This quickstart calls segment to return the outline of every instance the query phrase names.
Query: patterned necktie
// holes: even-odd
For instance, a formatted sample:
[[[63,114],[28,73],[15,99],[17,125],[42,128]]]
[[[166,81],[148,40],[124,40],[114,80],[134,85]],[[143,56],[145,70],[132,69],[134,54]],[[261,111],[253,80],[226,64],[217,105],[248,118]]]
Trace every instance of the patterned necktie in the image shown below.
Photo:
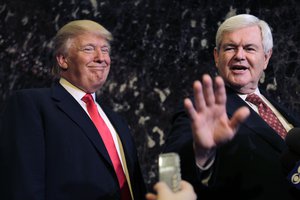
[[[270,126],[284,139],[287,133],[286,129],[284,128],[282,124],[277,117],[273,112],[262,100],[259,96],[253,93],[247,96],[246,101],[248,101],[252,103],[258,107],[259,114],[269,125]]]
[[[114,169],[116,173],[121,191],[121,199],[124,200],[131,200],[131,197],[130,192],[122,166],[112,137],[111,133],[109,129],[100,115],[98,111],[97,107],[91,94],[86,94],[82,99],[86,104],[88,112],[100,135],[103,141],[113,164]]]

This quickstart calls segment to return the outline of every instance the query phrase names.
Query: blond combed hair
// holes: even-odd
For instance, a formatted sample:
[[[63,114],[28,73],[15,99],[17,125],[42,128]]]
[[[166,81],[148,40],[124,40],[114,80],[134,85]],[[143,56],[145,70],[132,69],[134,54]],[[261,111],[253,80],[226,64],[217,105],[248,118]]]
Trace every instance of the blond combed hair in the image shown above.
[[[106,29],[103,26],[96,22],[91,20],[75,20],[68,23],[61,28],[59,30],[54,38],[54,44],[53,57],[55,65],[54,65],[52,69],[52,73],[55,75],[59,75],[61,69],[56,60],[56,56],[61,55],[66,55],[68,54],[68,50],[71,44],[71,40],[76,37],[83,34],[90,33],[98,35],[102,37],[107,40],[108,43],[113,40],[112,34]]]

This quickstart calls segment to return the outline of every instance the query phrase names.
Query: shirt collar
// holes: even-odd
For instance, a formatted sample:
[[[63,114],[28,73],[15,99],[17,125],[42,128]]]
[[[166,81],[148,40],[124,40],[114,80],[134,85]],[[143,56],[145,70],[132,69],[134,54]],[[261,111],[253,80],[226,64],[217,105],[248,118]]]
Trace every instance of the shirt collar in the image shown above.
[[[247,95],[250,95],[248,94],[237,94],[245,101],[247,97]],[[260,97],[262,96],[258,88],[256,88],[256,90],[252,93],[254,93]]]
[[[59,81],[60,84],[74,97],[77,101],[81,101],[82,98],[86,93],[77,87],[75,86],[65,79],[61,77]],[[92,96],[95,102],[95,93],[91,93]]]

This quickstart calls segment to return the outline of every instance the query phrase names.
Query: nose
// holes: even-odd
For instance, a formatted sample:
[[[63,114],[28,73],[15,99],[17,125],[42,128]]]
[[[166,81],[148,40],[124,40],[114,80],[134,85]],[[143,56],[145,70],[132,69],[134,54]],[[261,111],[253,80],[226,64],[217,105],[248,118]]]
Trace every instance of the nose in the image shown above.
[[[238,60],[244,60],[245,58],[245,53],[243,48],[242,47],[238,47],[240,48],[237,48],[235,55],[235,59]]]
[[[95,60],[105,61],[104,60],[104,54],[101,49],[102,48],[97,48],[97,50],[95,52]]]

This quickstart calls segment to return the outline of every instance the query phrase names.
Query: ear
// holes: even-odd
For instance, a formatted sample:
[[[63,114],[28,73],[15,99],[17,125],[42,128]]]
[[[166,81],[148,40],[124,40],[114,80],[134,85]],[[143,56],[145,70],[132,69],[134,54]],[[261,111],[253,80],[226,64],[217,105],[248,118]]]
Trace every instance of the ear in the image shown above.
[[[60,54],[56,56],[56,59],[58,64],[62,69],[66,70],[68,67],[67,59],[64,55]]]
[[[270,59],[272,55],[272,49],[270,49],[265,55],[264,69],[264,71],[267,67]]]

